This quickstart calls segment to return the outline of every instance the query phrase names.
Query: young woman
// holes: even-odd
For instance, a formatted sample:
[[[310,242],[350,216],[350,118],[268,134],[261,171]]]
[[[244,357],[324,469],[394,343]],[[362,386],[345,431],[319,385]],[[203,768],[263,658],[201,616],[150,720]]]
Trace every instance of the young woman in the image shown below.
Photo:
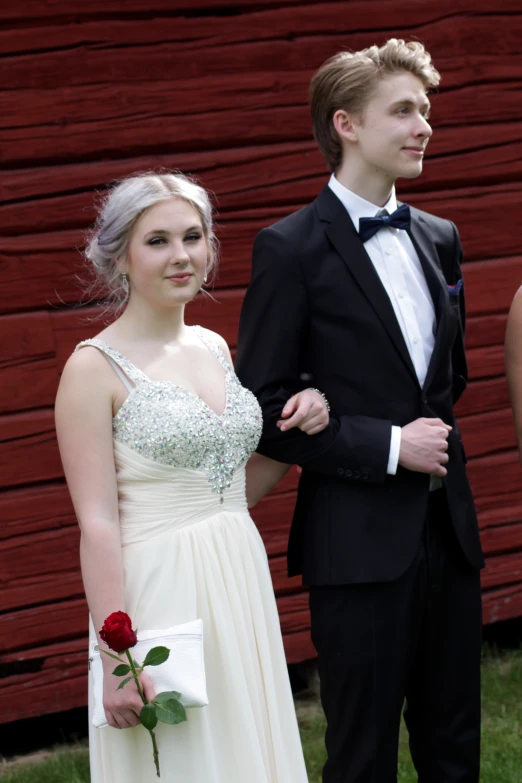
[[[108,193],[86,253],[97,272],[116,295],[126,292],[124,313],[94,339],[81,342],[64,369],[56,403],[56,425],[65,473],[81,529],[82,573],[91,616],[91,640],[110,613],[124,608],[138,629],[161,629],[202,617],[209,706],[188,711],[188,721],[175,727],[159,724],[156,729],[163,780],[199,783],[303,783],[307,780],[287,672],[278,617],[265,549],[247,509],[279,481],[289,467],[254,454],[261,433],[262,417],[256,398],[236,379],[227,343],[213,331],[184,324],[184,309],[204,284],[216,264],[210,200],[204,190],[180,174],[149,174],[127,178]],[[142,703],[132,682],[120,691],[111,659],[104,655],[104,709],[111,728],[91,729],[91,783],[145,783],[156,779],[148,734],[138,723]],[[314,390],[304,390],[288,400],[279,425],[285,429],[296,426],[312,435],[329,423],[324,399]],[[155,694],[149,677],[140,675],[147,699]]]

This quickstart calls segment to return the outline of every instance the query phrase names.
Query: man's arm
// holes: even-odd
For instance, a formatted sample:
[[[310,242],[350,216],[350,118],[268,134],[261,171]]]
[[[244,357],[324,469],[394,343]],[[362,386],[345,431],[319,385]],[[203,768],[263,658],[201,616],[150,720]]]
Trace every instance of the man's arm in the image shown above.
[[[383,482],[386,476],[390,449],[391,422],[365,416],[332,416],[326,429],[316,435],[309,436],[297,429],[281,432],[277,425],[282,409],[290,396],[303,387],[300,359],[309,326],[309,300],[300,260],[286,238],[273,227],[259,233],[254,244],[252,278],[242,307],[236,362],[236,370],[241,382],[255,393],[263,410],[264,430],[258,452],[281,462],[300,465],[306,469],[351,480]]]

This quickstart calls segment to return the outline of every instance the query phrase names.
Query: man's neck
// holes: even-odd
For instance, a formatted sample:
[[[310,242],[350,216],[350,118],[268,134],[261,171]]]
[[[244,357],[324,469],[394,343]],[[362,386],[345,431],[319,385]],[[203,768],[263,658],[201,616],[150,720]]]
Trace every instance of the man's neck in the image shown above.
[[[379,207],[383,207],[388,202],[394,186],[394,180],[388,176],[379,171],[373,171],[363,170],[358,166],[356,161],[344,161],[340,168],[335,172],[335,177],[343,186],[365,200]]]

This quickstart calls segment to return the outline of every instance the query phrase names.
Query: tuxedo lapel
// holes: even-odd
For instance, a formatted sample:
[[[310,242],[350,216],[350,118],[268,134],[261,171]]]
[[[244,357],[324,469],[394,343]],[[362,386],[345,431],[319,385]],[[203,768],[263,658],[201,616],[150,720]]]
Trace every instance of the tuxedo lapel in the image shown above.
[[[317,211],[320,219],[323,223],[326,234],[368,300],[389,335],[395,348],[418,385],[417,376],[399,324],[389,297],[345,208],[327,185],[316,201]]]
[[[438,263],[438,254],[434,243],[431,238],[429,230],[421,216],[412,208],[411,219],[411,227],[408,233],[417,252],[434,305],[437,321],[437,326],[433,350],[423,388],[428,388],[436,368],[440,355],[444,348],[446,341],[449,300],[447,286],[441,269]]]

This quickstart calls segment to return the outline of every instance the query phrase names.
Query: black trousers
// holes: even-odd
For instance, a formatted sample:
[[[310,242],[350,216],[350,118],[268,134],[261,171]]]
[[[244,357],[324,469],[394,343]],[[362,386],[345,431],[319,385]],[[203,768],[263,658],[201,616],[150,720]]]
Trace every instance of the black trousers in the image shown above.
[[[327,719],[326,744],[328,758],[323,770],[323,783],[395,783],[397,779],[398,740],[401,714],[406,699],[405,717],[409,733],[411,753],[420,783],[479,783],[480,723],[481,598],[479,572],[471,568],[463,556],[450,521],[444,489],[430,493],[429,508],[421,544],[414,561],[407,571],[396,582],[310,587],[312,639],[318,653],[322,704]]]

